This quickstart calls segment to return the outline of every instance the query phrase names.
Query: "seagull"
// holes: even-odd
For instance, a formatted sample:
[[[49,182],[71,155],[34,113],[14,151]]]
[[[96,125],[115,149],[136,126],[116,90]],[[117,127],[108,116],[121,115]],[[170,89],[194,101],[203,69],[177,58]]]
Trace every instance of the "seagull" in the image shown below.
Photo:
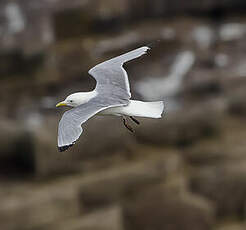
[[[133,117],[161,118],[164,110],[164,101],[147,102],[131,100],[131,95],[128,77],[126,70],[123,68],[123,64],[129,61],[137,58],[147,53],[150,48],[146,46],[144,46],[101,63],[89,70],[89,74],[94,77],[97,82],[95,89],[89,92],[79,92],[71,94],[63,101],[58,103],[55,107],[64,106],[74,107],[64,113],[58,125],[58,150],[61,152],[66,150],[70,147],[75,144],[75,143],[83,132],[81,125],[87,121],[87,120],[95,115],[112,115],[121,117],[124,125],[128,130],[132,132],[134,131],[127,121],[128,116],[135,123],[140,124],[138,120]]]

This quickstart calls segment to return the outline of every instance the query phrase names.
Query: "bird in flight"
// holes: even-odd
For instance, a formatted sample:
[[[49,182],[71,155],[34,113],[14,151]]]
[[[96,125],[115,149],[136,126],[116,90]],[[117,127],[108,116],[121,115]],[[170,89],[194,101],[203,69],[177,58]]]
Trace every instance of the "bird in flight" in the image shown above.
[[[161,118],[164,108],[164,101],[146,102],[129,99],[131,98],[129,82],[127,73],[123,67],[124,63],[139,57],[147,53],[150,48],[147,45],[101,63],[89,70],[89,74],[93,76],[97,82],[95,89],[89,92],[79,92],[71,94],[63,101],[57,104],[56,107],[63,106],[71,106],[72,108],[64,113],[59,123],[58,130],[58,151],[65,151],[74,144],[81,134],[83,130],[81,126],[82,124],[95,115],[113,115],[121,117],[124,125],[127,129],[133,132],[132,128],[129,124],[127,119],[128,117],[137,124],[140,124],[138,120],[133,117],[138,117]]]

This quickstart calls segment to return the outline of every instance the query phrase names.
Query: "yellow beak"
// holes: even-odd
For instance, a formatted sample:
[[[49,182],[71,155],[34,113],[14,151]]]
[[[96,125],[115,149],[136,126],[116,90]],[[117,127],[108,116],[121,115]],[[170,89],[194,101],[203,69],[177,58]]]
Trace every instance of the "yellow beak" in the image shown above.
[[[59,102],[56,106],[57,107],[64,106],[68,105],[64,102]]]

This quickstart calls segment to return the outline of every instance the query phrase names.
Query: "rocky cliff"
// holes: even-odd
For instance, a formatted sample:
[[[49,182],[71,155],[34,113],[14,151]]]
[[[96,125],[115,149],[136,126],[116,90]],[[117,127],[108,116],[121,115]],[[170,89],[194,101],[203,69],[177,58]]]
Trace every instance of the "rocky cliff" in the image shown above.
[[[83,229],[108,230],[179,230],[237,230],[245,229],[246,173],[246,128],[245,122],[246,107],[245,103],[246,89],[245,47],[246,34],[245,1],[218,0],[190,1],[167,0],[163,1],[98,0],[52,1],[22,0],[22,1],[0,1],[0,112],[0,175],[1,179],[0,200],[0,229],[13,230]],[[53,106],[71,92],[93,89],[95,82],[86,72],[98,62],[143,45],[148,45],[152,47],[148,55],[126,64],[134,98],[148,101],[164,99],[166,107],[163,119],[158,120],[140,119],[141,125],[136,127],[133,135],[123,127],[120,119],[95,117],[84,125],[84,132],[78,143],[69,152],[59,153],[56,147],[57,125],[63,112]]]

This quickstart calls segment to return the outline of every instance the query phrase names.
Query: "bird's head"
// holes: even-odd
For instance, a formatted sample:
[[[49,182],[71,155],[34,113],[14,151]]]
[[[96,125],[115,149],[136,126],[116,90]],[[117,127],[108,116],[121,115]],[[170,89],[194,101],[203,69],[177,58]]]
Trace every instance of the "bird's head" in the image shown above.
[[[60,102],[55,106],[57,107],[64,106],[68,106],[75,107],[83,103],[82,97],[79,95],[77,94],[79,93],[76,93],[69,95],[64,101]]]
[[[77,107],[78,106],[87,102],[93,97],[95,96],[95,94],[91,92],[77,92],[79,93],[74,93],[68,96],[64,101],[60,102],[56,105],[56,107],[65,106]]]

